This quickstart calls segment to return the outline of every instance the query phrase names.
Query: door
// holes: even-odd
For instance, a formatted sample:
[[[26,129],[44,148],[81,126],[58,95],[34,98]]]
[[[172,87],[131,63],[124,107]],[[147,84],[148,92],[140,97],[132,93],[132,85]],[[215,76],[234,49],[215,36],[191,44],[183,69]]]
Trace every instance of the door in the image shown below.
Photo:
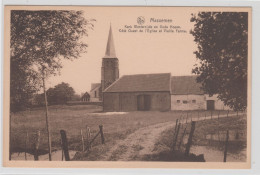
[[[146,111],[150,110],[150,108],[151,100],[150,95],[144,95],[144,110]]]
[[[146,111],[150,110],[151,100],[150,95],[138,95],[137,98],[137,109],[140,111]]]
[[[137,110],[142,111],[144,110],[144,96],[142,95],[138,95],[137,98]]]
[[[207,100],[207,110],[215,110],[215,101],[213,100]]]

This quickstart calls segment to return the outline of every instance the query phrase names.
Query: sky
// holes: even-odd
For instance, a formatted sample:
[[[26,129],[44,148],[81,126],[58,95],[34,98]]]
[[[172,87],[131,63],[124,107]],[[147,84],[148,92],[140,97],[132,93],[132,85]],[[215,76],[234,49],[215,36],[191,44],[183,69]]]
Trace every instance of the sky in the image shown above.
[[[47,88],[52,87],[62,82],[69,83],[74,89],[77,95],[90,90],[91,83],[100,83],[101,79],[101,69],[102,59],[105,55],[106,46],[108,37],[109,28],[111,23],[112,28],[116,53],[119,63],[119,76],[132,74],[165,73],[170,73],[174,76],[183,75],[190,75],[196,61],[196,57],[193,53],[197,48],[192,35],[188,32],[192,29],[193,25],[190,21],[191,13],[197,13],[196,8],[191,8],[151,7],[153,8],[145,7],[82,7],[78,9],[85,11],[84,14],[87,19],[95,19],[94,25],[94,29],[88,31],[88,36],[83,39],[88,44],[87,53],[81,54],[81,57],[73,61],[62,61],[63,66],[59,76],[50,77],[47,81]],[[143,26],[158,26],[152,30],[157,30],[156,34],[144,32],[131,32],[127,30],[135,30],[134,25]],[[153,22],[150,18],[159,19],[168,19],[173,22]],[[174,25],[173,32],[165,32],[161,25],[169,28]],[[145,19],[144,23],[140,25],[136,22],[138,17]],[[186,33],[180,32],[179,34],[175,29],[177,25],[179,30],[186,31]],[[121,32],[124,28],[127,32]],[[161,28],[162,32],[158,32]]]

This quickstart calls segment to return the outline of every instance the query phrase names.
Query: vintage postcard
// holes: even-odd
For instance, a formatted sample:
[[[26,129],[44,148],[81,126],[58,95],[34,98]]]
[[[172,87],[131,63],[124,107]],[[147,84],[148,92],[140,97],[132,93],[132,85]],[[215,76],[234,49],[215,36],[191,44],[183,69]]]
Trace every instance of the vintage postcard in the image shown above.
[[[58,167],[89,168],[156,168],[249,169],[251,162],[251,18],[251,8],[247,7],[114,7],[95,6],[5,6],[4,19],[4,118],[4,136],[3,167]]]

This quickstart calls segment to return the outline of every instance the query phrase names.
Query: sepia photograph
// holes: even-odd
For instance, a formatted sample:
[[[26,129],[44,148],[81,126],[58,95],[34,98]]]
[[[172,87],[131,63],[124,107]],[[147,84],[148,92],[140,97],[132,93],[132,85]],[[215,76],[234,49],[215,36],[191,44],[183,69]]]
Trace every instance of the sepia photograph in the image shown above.
[[[3,164],[7,167],[117,167],[145,168],[149,167],[168,168],[250,168],[251,150],[250,151],[251,132],[251,8],[247,7],[113,7],[88,6],[6,6],[4,14],[5,23],[4,58],[4,139]]]

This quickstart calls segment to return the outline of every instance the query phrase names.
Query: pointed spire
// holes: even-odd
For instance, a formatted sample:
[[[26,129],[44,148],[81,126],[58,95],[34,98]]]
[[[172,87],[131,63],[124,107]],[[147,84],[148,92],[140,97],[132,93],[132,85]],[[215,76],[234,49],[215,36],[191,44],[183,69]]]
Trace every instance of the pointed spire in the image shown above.
[[[111,23],[110,22],[110,27],[108,39],[107,44],[105,55],[104,59],[105,58],[116,58],[116,54],[115,49],[113,38]]]

